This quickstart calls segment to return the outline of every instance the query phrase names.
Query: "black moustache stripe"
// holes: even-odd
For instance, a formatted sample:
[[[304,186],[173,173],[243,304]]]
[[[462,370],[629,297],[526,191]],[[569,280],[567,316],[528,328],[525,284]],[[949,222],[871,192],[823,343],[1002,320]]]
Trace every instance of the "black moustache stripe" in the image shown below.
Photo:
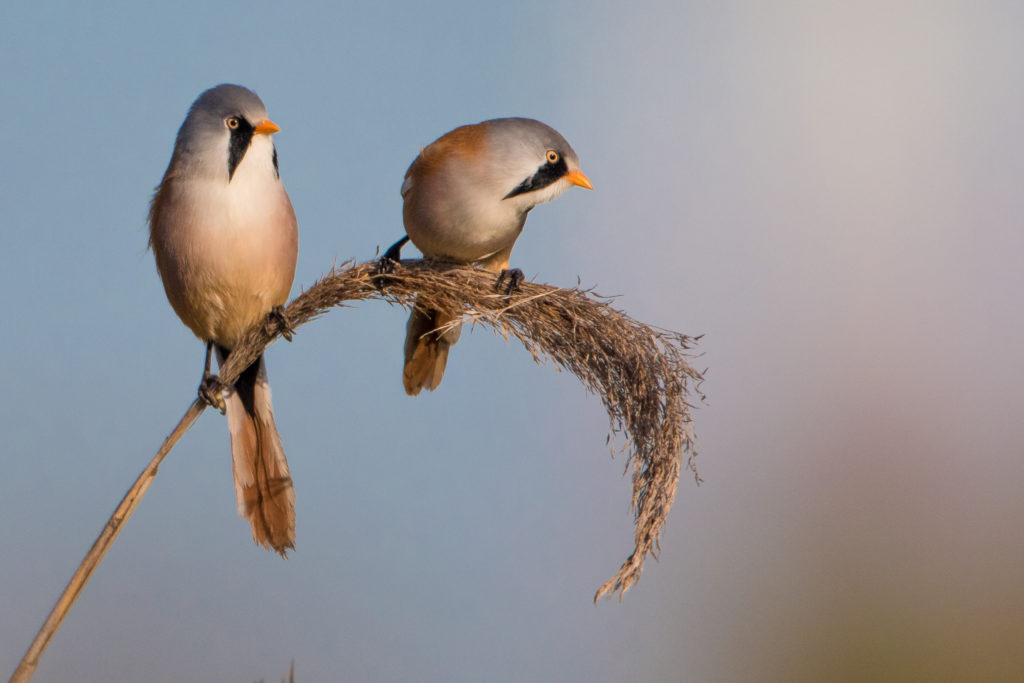
[[[254,133],[254,127],[245,119],[239,116],[238,118],[239,124],[237,128],[230,130],[228,166],[229,176],[229,183],[235,171],[243,158],[251,143]]]
[[[568,172],[568,168],[564,158],[560,158],[556,163],[546,163],[539,167],[537,171],[530,177],[525,180],[502,198],[507,199],[519,195],[541,189],[550,185],[566,175]]]

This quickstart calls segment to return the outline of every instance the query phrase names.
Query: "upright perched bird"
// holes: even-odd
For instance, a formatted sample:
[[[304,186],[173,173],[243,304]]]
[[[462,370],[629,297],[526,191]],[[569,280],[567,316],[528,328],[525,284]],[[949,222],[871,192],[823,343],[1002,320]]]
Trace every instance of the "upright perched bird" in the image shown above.
[[[209,374],[211,350],[215,347],[221,366],[246,330],[273,312],[278,316],[292,285],[297,258],[298,232],[292,205],[279,177],[277,152],[270,136],[281,129],[269,119],[263,103],[253,91],[227,83],[205,91],[195,100],[178,132],[170,163],[152,200],[149,214],[150,242],[169,302],[184,324],[207,343],[205,372],[199,395],[228,414],[235,487],[239,514],[250,521],[254,541],[283,555],[295,545],[294,490],[287,461],[274,420],[264,359],[260,357],[240,375],[233,386],[225,387]]]
[[[402,188],[404,224],[407,234],[386,252],[385,259],[398,260],[401,248],[409,239],[427,257],[462,263],[474,263],[499,274],[498,287],[507,275],[512,288],[523,278],[520,270],[508,271],[510,253],[523,228],[528,212],[537,205],[552,200],[574,184],[592,190],[592,184],[580,170],[578,157],[566,140],[552,128],[536,120],[524,118],[501,118],[455,128],[424,148],[407,170]],[[416,306],[410,316],[407,327],[403,381],[407,394],[416,395],[424,388],[432,391],[440,385],[450,348],[459,338],[461,327],[454,315]]]

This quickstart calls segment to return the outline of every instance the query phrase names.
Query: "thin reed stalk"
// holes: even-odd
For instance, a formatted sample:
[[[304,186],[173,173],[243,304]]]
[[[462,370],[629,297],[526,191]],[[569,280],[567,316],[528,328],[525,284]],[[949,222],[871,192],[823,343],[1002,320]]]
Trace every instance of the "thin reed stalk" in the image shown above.
[[[349,301],[379,299],[409,308],[416,303],[429,308],[462,313],[463,320],[489,327],[502,336],[517,338],[540,364],[548,360],[576,376],[603,404],[609,416],[610,434],[627,454],[626,467],[632,469],[632,501],[636,525],[633,550],[615,574],[597,590],[594,600],[617,593],[621,597],[639,579],[646,556],[659,553],[659,537],[674,499],[684,465],[698,482],[690,397],[698,393],[702,375],[689,363],[695,338],[642,324],[610,305],[612,301],[581,288],[560,288],[526,281],[511,295],[495,291],[495,275],[474,267],[423,260],[401,261],[391,273],[380,274],[377,261],[337,266],[289,304],[284,313],[294,329]],[[31,678],[44,651],[82,590],[153,482],[162,461],[204,410],[206,405],[196,399],[120,502],[73,576],[12,676],[11,683],[23,683]],[[228,385],[281,334],[273,324],[255,325],[234,349],[218,375]]]

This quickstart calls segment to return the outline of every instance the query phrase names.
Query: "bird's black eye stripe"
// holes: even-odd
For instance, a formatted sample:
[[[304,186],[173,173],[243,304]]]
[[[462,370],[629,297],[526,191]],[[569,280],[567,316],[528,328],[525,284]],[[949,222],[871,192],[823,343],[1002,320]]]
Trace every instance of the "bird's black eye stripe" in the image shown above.
[[[249,147],[254,134],[254,128],[243,116],[232,116],[225,120],[230,132],[228,166],[230,180]]]
[[[548,186],[560,179],[568,173],[568,167],[566,161],[555,152],[556,162],[549,161],[540,166],[532,176],[526,179],[506,195],[503,199],[507,199],[522,194],[538,190]]]

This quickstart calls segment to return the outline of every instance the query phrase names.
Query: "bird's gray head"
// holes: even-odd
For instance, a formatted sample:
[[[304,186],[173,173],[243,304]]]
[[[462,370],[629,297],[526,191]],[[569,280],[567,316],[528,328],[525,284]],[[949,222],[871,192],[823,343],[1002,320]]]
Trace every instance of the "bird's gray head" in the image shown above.
[[[222,84],[203,92],[192,105],[184,122],[178,131],[175,148],[175,160],[198,173],[225,176],[230,181],[257,136],[271,135],[281,129],[268,119],[264,104],[253,91],[238,85]],[[277,170],[277,155],[272,143],[267,139],[275,174]]]
[[[509,191],[502,199],[526,202],[530,207],[554,199],[572,185],[593,189],[589,179],[580,171],[578,156],[562,135],[552,128],[537,120],[525,118],[504,118],[488,121],[488,143],[494,154],[509,170]]]

